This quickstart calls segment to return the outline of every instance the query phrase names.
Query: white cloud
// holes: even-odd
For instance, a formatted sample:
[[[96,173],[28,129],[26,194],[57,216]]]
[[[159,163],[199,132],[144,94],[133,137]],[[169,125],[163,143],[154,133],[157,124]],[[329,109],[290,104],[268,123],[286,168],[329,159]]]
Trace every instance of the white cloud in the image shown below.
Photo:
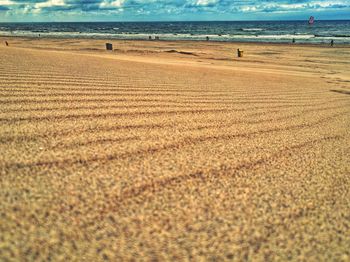
[[[60,6],[64,6],[66,5],[64,1],[65,0],[50,0],[46,2],[36,3],[34,6],[34,8],[39,9],[47,7]]]
[[[8,0],[0,0],[0,6],[4,6],[16,4],[12,1]]]
[[[350,0],[346,0],[344,1],[310,1],[302,3],[292,3],[294,2],[288,3],[267,3],[256,5],[241,5],[235,9],[244,12],[258,12],[267,11],[275,13],[286,12],[295,12],[309,10],[324,10],[329,9],[336,8],[340,6],[350,6]]]
[[[195,5],[200,6],[206,6],[216,4],[218,3],[218,0],[197,0],[195,3]]]
[[[99,6],[102,8],[121,8],[124,4],[127,1],[125,0],[119,0],[111,1],[105,0],[101,2]]]

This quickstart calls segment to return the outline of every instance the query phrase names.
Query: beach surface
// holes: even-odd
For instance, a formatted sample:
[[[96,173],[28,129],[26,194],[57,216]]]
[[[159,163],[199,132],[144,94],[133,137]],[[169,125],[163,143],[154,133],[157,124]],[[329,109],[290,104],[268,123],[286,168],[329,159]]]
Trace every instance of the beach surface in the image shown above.
[[[286,261],[350,261],[350,46],[337,47],[296,45],[200,42],[130,41],[112,41],[115,51],[105,51],[105,40],[10,38],[0,38],[0,261],[223,261]],[[237,47],[244,51],[244,58],[236,58]]]

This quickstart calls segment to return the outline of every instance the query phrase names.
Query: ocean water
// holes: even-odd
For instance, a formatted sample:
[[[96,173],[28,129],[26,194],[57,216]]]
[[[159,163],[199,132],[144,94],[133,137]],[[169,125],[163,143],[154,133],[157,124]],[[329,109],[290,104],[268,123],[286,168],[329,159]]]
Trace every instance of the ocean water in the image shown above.
[[[314,25],[309,25],[307,20],[303,21],[263,21],[235,22],[231,21],[225,22],[100,22],[54,23],[0,23],[0,36],[18,36],[39,37],[43,37],[66,38],[84,38],[107,39],[128,39],[147,40],[150,35],[153,39],[157,36],[161,40],[206,40],[206,37],[213,41],[244,42],[265,42],[282,43],[291,42],[294,38],[296,43],[328,43],[333,39],[335,43],[350,44],[350,20],[328,21],[315,21]]]

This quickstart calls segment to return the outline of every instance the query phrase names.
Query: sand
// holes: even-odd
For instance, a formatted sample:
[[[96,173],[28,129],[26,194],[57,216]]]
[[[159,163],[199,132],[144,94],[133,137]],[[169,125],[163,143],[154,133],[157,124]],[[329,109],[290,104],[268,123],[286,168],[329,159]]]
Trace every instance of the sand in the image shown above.
[[[10,46],[0,45],[0,261],[167,261],[171,260],[192,261],[268,261],[275,260],[314,261],[350,261],[350,46],[341,47],[200,42],[113,41],[115,52],[104,51],[104,40],[0,38],[2,44],[6,39]],[[243,49],[245,57],[239,59],[235,57],[237,48]]]

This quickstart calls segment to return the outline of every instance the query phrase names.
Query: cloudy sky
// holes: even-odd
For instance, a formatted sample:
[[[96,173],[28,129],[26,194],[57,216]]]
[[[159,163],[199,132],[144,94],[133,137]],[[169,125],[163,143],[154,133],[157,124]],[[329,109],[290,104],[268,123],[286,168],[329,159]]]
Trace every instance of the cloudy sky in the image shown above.
[[[156,21],[197,20],[296,20],[303,19],[312,15],[320,19],[350,19],[350,0],[233,0],[0,0],[0,22],[43,21]]]

